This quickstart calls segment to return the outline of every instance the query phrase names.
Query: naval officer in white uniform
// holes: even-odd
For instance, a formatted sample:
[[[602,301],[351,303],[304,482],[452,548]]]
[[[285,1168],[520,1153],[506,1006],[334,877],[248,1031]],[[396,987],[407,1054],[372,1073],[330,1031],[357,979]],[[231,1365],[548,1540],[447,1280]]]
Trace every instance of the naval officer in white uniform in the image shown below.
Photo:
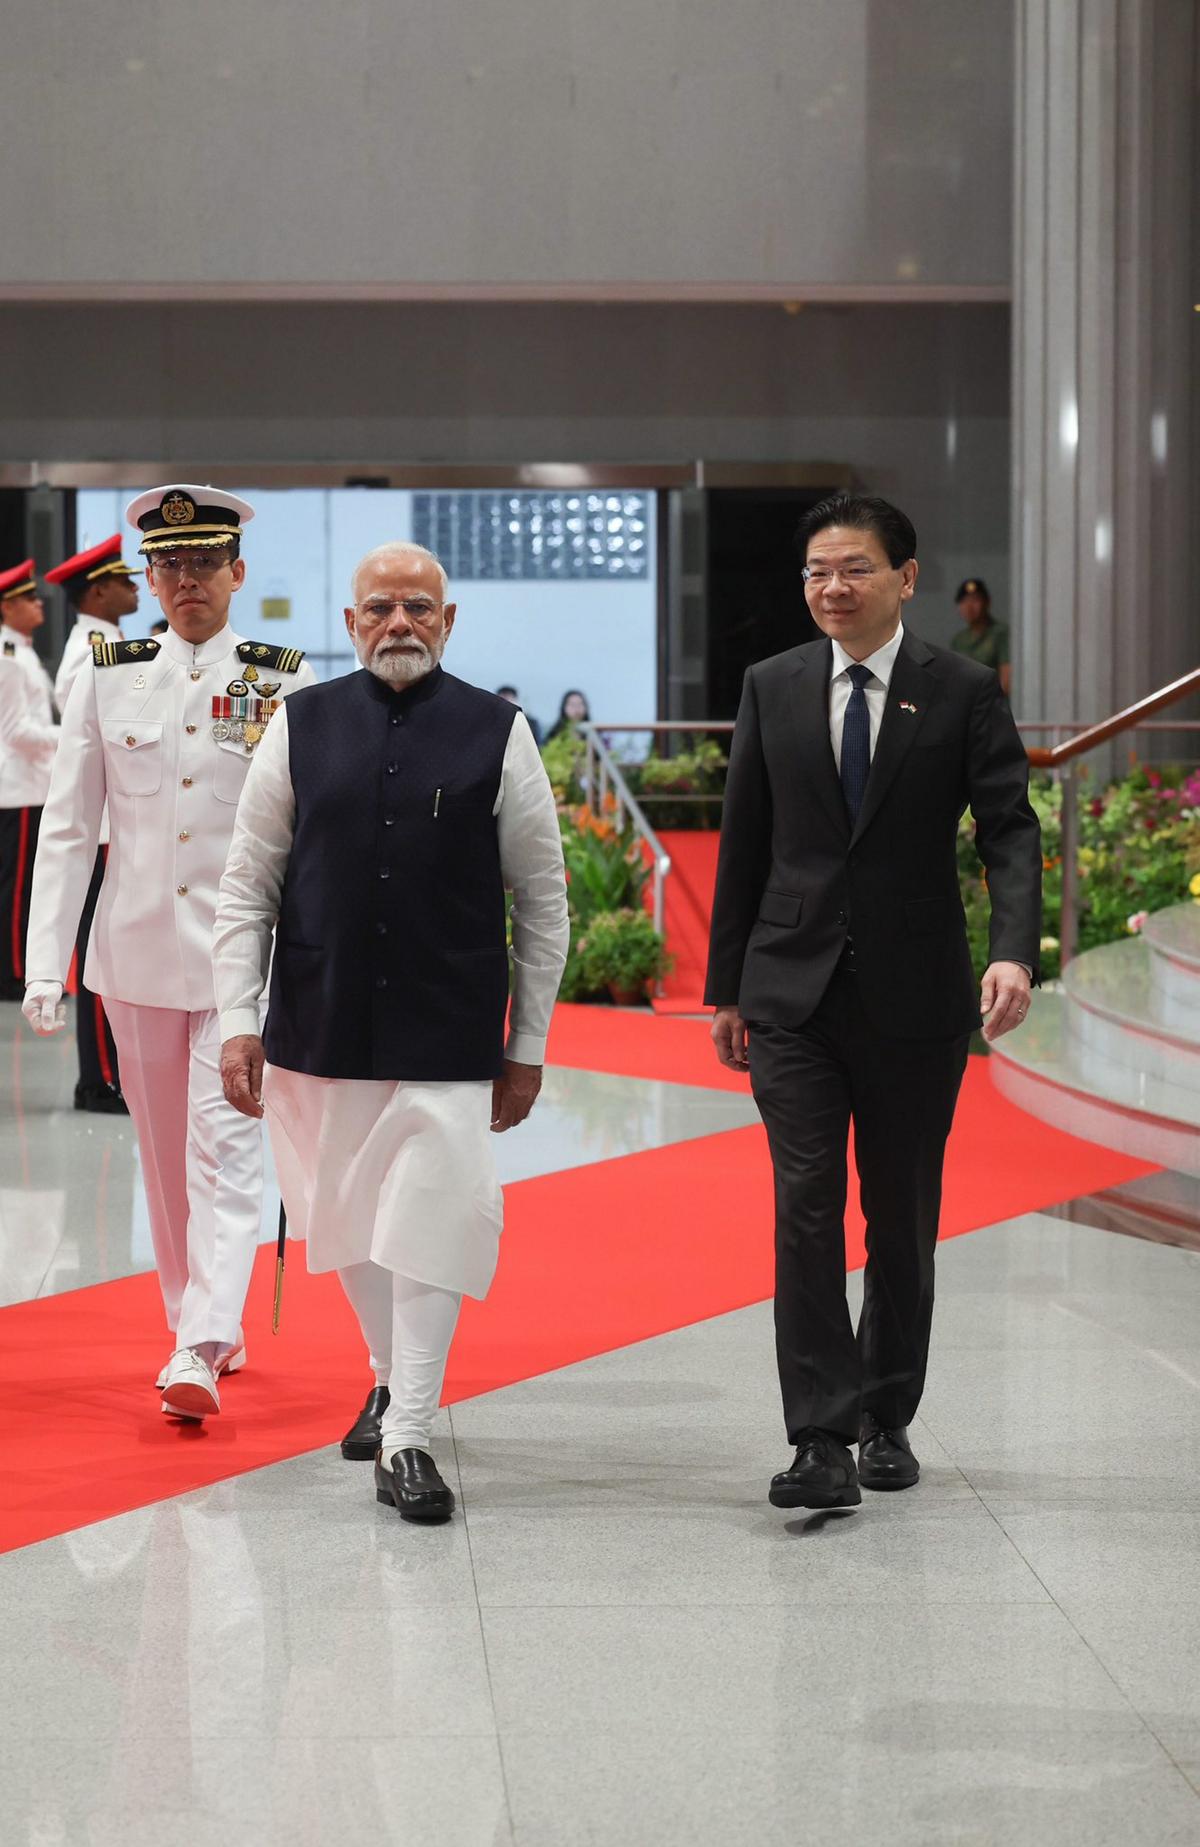
[[[120,622],[138,609],[139,593],[134,568],[122,558],[122,536],[118,533],[46,571],[45,582],[59,586],[78,614],[74,627],[69,631],[54,682],[54,700],[62,714],[72,686],[81,669],[90,668],[95,644],[123,640]],[[106,816],[101,825],[100,842],[83,910],[76,945],[76,962],[79,975],[75,1014],[79,1071],[74,1096],[74,1109],[101,1114],[128,1113],[120,1088],[118,1054],[101,998],[88,989],[81,975],[86,965],[91,926],[105,870],[109,834]]]
[[[54,717],[49,676],[34,648],[32,637],[44,620],[44,608],[37,586],[32,557],[0,574],[0,999],[21,1000],[24,990],[26,933],[34,859],[42,812],[59,737]]]
[[[274,722],[246,783],[219,899],[214,943],[226,1096],[254,1118],[266,1112],[290,1226],[306,1240],[311,1271],[337,1270],[359,1319],[378,1384],[359,1424],[376,1426],[376,1494],[410,1520],[447,1520],[454,1502],[427,1449],[462,1295],[485,1296],[497,1261],[502,1205],[488,1138],[527,1117],[540,1087],[545,1041],[569,940],[562,848],[554,798],[526,719],[512,704],[443,672],[439,661],[456,616],[439,561],[418,546],[385,545],[360,563],[346,622],[363,670],[298,695]],[[275,937],[265,1047],[258,1015]],[[505,918],[505,889],[512,891],[512,1014]]]
[[[261,1222],[262,1154],[258,1129],[226,1104],[221,1088],[211,949],[216,896],[243,782],[279,702],[315,678],[299,651],[244,641],[228,624],[230,602],[245,578],[239,540],[254,509],[221,489],[171,483],[135,498],[126,515],[141,531],[148,583],[170,625],[160,639],[96,644],[68,699],[35,868],[24,1011],[38,1032],[53,1032],[63,1021],[62,993],[107,801],[112,843],[89,946],[86,981],[103,998],[119,1049],[123,1088],[138,1137],[158,1272],[174,1350],[159,1380],[164,1412],[193,1419],[219,1412],[218,1374],[240,1362],[241,1317]]]

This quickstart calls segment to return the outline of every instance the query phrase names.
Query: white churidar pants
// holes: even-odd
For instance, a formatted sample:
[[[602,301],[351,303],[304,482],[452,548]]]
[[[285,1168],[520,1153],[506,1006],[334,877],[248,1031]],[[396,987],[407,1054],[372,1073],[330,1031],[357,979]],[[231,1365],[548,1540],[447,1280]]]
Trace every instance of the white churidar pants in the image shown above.
[[[168,1323],[179,1348],[211,1341],[227,1347],[236,1342],[261,1227],[263,1163],[260,1123],[235,1111],[225,1100],[220,1077],[220,1035],[216,1010],[194,1012],[137,1005],[105,997],[104,1005],[117,1044],[123,1090],[138,1139],[157,1269]]]
[[[337,1270],[360,1324],[378,1384],[388,1384],[392,1400],[382,1426],[385,1456],[402,1447],[427,1448],[462,1296],[484,1297],[496,1268],[503,1205],[490,1143],[491,1084],[318,1078],[268,1065],[264,1075],[263,1098],[290,1229],[306,1239],[309,1270]]]
[[[377,1384],[389,1386],[390,1402],[381,1424],[382,1453],[386,1459],[403,1447],[428,1449],[433,1420],[439,1405],[448,1355],[461,1304],[461,1294],[421,1283],[368,1262],[344,1267],[338,1273],[347,1296],[353,1306],[369,1350]]]

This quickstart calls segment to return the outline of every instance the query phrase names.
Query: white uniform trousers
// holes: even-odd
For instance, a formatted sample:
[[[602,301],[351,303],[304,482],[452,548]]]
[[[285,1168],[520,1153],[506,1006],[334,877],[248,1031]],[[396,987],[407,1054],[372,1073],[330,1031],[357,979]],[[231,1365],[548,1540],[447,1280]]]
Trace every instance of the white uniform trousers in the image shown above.
[[[220,1032],[216,1010],[190,1011],[138,1005],[105,997],[104,1006],[117,1043],[123,1088],[138,1139],[157,1269],[168,1323],[179,1348],[214,1341],[225,1347],[236,1342],[261,1227],[263,1163],[260,1123],[235,1111],[225,1100],[220,1077]]]
[[[341,1268],[338,1274],[359,1321],[377,1383],[389,1387],[390,1401],[381,1426],[382,1453],[386,1459],[406,1446],[428,1450],[433,1420],[438,1408],[449,1351],[461,1304],[461,1293],[421,1283],[369,1261]]]

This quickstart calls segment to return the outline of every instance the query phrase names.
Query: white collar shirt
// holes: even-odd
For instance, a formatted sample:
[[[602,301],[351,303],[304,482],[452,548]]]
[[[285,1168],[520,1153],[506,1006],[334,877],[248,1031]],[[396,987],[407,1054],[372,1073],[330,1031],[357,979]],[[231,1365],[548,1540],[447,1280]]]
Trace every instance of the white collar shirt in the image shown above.
[[[889,686],[896,659],[904,637],[903,625],[899,623],[892,638],[861,663],[873,676],[864,689],[870,728],[870,751],[873,758],[879,734]],[[853,688],[848,669],[856,663],[836,639],[832,639],[832,656],[829,707],[830,736],[835,764],[840,764],[842,736],[846,711]]]

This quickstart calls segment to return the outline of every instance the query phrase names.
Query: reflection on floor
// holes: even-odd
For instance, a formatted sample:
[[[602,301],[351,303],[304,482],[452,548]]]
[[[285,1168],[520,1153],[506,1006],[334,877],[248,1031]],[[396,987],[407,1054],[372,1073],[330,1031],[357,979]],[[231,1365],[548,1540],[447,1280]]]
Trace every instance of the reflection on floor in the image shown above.
[[[1200,1843],[1200,1253],[1112,1231],[1113,1197],[1132,1226],[1189,1206],[1168,1175],[1062,1212],[1032,1214],[955,1239],[941,1250],[933,1370],[913,1440],[924,1467],[920,1487],[838,1516],[785,1517],[765,1504],[766,1477],[783,1461],[768,1305],[745,1308],[464,1402],[441,1414],[436,1450],[463,1508],[451,1527],[420,1532],[375,1503],[369,1470],[325,1449],[24,1548],[1,1559],[0,1841],[161,1847],[372,1840],[483,1844],[787,1843],[838,1836],[870,1845]],[[21,1069],[0,1126],[6,1181],[0,1278],[7,1299],[139,1265],[129,1128],[46,1110],[69,1086],[69,1054],[12,1035],[3,1050]],[[580,1161],[736,1124],[730,1094],[652,1095],[628,1078],[556,1094]],[[73,1445],[88,1495],[86,1431],[68,1417],[46,1439]],[[50,1201],[53,1224],[34,1255],[22,1238],[41,1224]]]

